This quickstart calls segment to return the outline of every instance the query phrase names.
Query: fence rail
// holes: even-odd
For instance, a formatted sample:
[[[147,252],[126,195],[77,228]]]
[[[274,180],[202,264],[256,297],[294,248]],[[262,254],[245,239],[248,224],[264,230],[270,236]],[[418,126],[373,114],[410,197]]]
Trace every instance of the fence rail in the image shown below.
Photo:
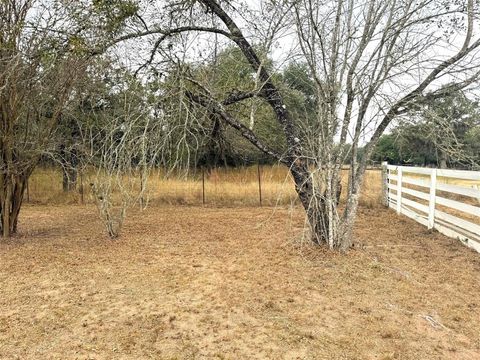
[[[431,229],[435,229],[446,235],[457,239],[480,253],[480,171],[471,171],[409,167],[405,166],[395,166],[383,163],[383,180],[384,204],[394,209],[399,213],[411,218]]]

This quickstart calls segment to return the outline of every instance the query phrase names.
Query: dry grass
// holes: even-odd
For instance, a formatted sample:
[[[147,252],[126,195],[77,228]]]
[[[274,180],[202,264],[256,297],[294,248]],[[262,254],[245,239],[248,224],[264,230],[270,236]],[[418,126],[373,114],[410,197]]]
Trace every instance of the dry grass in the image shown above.
[[[23,211],[20,224],[21,236],[0,243],[0,359],[328,359],[480,359],[480,257],[454,240],[429,232],[419,224],[384,209],[361,209],[356,228],[357,247],[346,255],[335,254],[318,248],[300,247],[291,240],[301,235],[303,212],[294,210],[252,207],[226,208],[172,206],[152,207],[143,213],[135,212],[128,218],[122,239],[111,241],[107,238],[91,206],[28,206]]]
[[[205,175],[205,199],[207,204],[226,206],[250,206],[259,204],[258,170],[256,166],[249,167],[215,169]],[[195,205],[202,204],[202,172],[193,173],[186,175],[171,175],[167,177],[160,171],[153,171],[148,180],[148,198],[152,204],[174,204]],[[68,194],[62,193],[62,176],[59,169],[49,168],[40,168],[35,171],[30,180],[30,202],[44,204],[67,204],[80,202],[80,195],[77,191]],[[293,183],[286,167],[282,166],[261,166],[261,181],[262,201],[264,205],[286,205],[298,202]],[[366,175],[361,198],[361,205],[369,207],[375,207],[379,205],[381,197],[381,172],[377,170],[369,170]],[[88,191],[92,175],[86,174],[83,178],[86,193],[85,200],[91,201]],[[343,178],[344,189],[347,181],[345,172]],[[138,179],[138,189],[140,189],[140,179]],[[342,198],[346,198],[344,192]]]

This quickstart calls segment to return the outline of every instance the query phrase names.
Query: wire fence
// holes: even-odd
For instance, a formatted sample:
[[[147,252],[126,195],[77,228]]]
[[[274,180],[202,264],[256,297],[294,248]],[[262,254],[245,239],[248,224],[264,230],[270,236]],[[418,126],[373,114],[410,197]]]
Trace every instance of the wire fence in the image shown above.
[[[298,200],[293,181],[286,167],[279,165],[255,165],[231,168],[195,169],[189,172],[167,174],[158,168],[149,173],[144,199],[150,204],[212,205],[225,206],[268,206],[298,204]],[[28,189],[25,195],[25,201],[34,204],[84,204],[93,203],[90,184],[95,181],[93,171],[78,174],[75,190],[67,192],[63,191],[63,175],[60,168],[37,168],[29,180]],[[381,171],[377,168],[372,171],[368,171],[365,179],[361,204],[369,206],[375,206],[381,203]],[[139,184],[133,187],[140,191],[141,185],[141,176],[134,180]],[[346,172],[343,176],[343,182],[346,187],[347,179]]]

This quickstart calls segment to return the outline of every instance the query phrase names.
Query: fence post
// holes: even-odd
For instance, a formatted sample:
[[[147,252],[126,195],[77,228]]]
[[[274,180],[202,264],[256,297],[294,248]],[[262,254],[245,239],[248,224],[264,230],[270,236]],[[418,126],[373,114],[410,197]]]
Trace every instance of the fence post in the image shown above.
[[[26,183],[26,187],[27,203],[31,202],[30,201],[30,197],[29,184],[29,180],[27,177]]]
[[[428,224],[428,229],[433,229],[435,221],[435,213],[436,191],[437,169],[432,169],[432,171],[430,177],[430,192],[429,203]]]
[[[202,204],[205,205],[205,172],[203,166],[202,169]]]
[[[81,204],[84,205],[84,192],[83,175],[83,171],[81,171],[80,174],[80,188]]]
[[[389,183],[388,176],[388,162],[384,161],[386,162],[382,162],[381,166],[382,168],[382,202],[384,206],[388,207],[389,205],[389,194],[388,181]]]
[[[402,193],[402,170],[401,166],[398,166],[397,169],[397,213],[400,214],[401,214]]]
[[[262,205],[262,197],[261,180],[261,173],[260,164],[257,164],[258,181],[259,197],[259,201],[261,207]]]
[[[145,206],[144,191],[144,174],[142,170],[140,170],[140,209],[141,211],[145,210]]]

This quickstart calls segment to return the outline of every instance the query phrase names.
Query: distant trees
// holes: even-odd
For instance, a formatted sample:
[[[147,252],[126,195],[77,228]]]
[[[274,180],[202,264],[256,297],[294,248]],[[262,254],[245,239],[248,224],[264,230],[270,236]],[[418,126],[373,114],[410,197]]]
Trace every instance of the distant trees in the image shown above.
[[[372,160],[377,162],[381,162],[386,161],[392,164],[398,164],[402,162],[399,152],[397,140],[396,136],[392,134],[385,134],[380,137],[378,142],[372,155]]]
[[[238,48],[230,46],[220,50],[212,55],[211,60],[198,66],[191,66],[191,73],[183,76],[200,83],[211,91],[213,96],[224,96],[221,94],[228,94],[227,102],[232,101],[232,110],[251,128],[255,128],[265,133],[268,126],[273,123],[271,117],[267,115],[269,109],[256,99],[254,95],[256,91],[255,75],[248,63],[243,57],[241,52]],[[198,154],[198,164],[207,167],[228,165],[232,166],[250,162],[260,157],[257,149],[230,128],[217,116],[200,108],[192,109],[203,122],[202,128],[204,132],[200,137],[200,146]],[[249,92],[249,98],[240,104],[234,100],[236,95]],[[196,91],[195,85],[187,82],[184,88],[179,87],[179,91]]]
[[[233,46],[227,46],[200,65],[192,61],[185,61],[177,64],[177,70],[171,69],[164,71],[165,79],[159,83],[161,87],[173,89],[176,94],[196,91],[200,85],[216,97],[225,97],[224,103],[238,118],[243,123],[278,153],[283,153],[286,149],[285,139],[270,107],[258,97],[259,85],[255,73],[238,48]],[[227,125],[219,118],[204,108],[189,104],[190,114],[197,119],[196,125],[190,124],[190,133],[196,138],[188,140],[191,144],[196,143],[195,156],[190,159],[190,165],[210,168],[216,166],[234,166],[252,163],[274,163],[276,158],[267,156],[233,128]],[[294,121],[300,126],[313,119],[316,104],[313,81],[304,63],[289,62],[284,69],[274,69],[272,60],[262,55],[264,66],[271,71],[272,79],[280,89]],[[174,111],[169,113],[172,122],[176,115]],[[266,52],[257,46],[257,51],[262,54]]]
[[[476,168],[480,165],[480,154],[478,150],[480,127],[480,107],[477,101],[472,101],[461,92],[456,92],[445,98],[436,100],[411,112],[410,116],[416,120],[412,121],[403,121],[388,134],[382,135],[371,159],[378,161],[388,161],[392,163],[400,163],[424,166]]]
[[[480,170],[480,126],[476,125],[478,126],[473,127],[466,132],[464,139],[465,148],[466,148],[469,154],[469,158],[472,159],[473,164],[472,169]]]

